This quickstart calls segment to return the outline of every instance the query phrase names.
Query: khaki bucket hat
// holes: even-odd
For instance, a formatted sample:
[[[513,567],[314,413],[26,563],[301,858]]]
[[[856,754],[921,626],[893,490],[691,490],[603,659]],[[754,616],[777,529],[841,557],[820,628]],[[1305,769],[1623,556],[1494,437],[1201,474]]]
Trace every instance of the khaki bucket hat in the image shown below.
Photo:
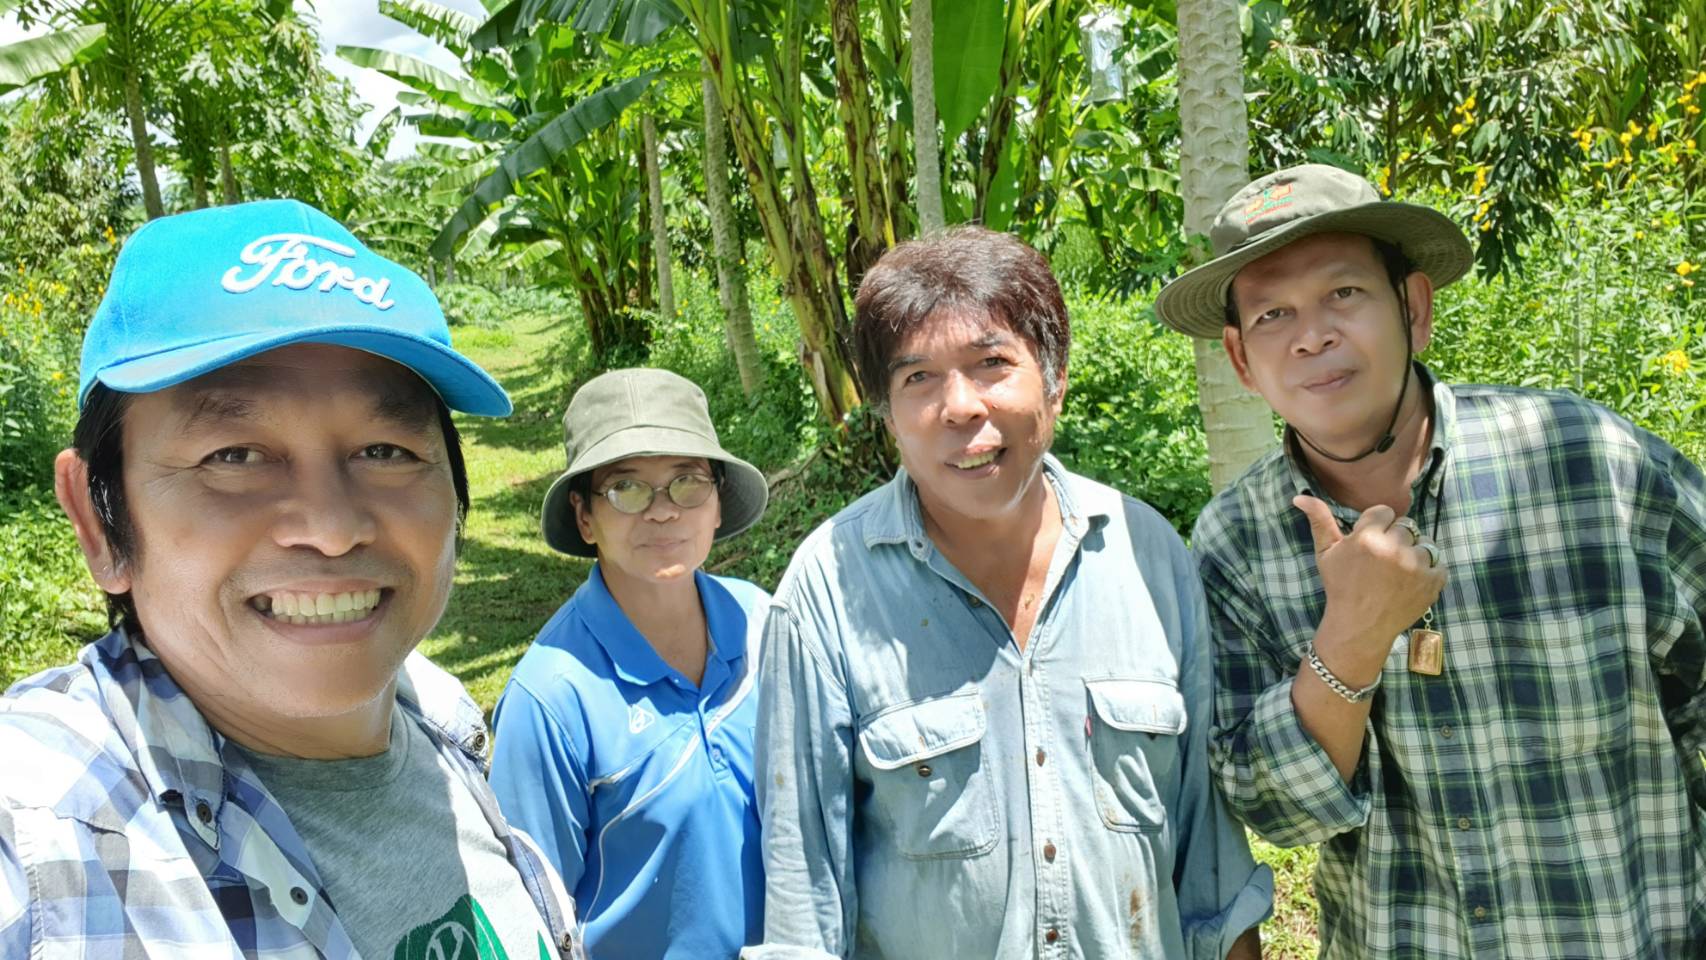
[[[1257,179],[1236,193],[1219,211],[1209,232],[1214,259],[1185,273],[1165,286],[1154,303],[1158,316],[1168,327],[1198,338],[1219,339],[1223,331],[1228,290],[1234,277],[1244,266],[1299,239],[1322,233],[1359,233],[1394,244],[1440,288],[1466,275],[1474,258],[1468,239],[1454,221],[1427,206],[1384,200],[1366,179],[1329,165],[1310,164],[1284,169]]]
[[[703,391],[689,380],[663,369],[635,368],[606,372],[586,383],[572,397],[563,419],[568,468],[547,491],[542,508],[542,533],[549,547],[577,557],[596,557],[596,548],[581,537],[569,496],[570,478],[620,460],[640,456],[701,457],[724,464],[724,476],[719,492],[722,520],[714,535],[719,541],[750,528],[763,514],[769,494],[766,480],[758,469],[721,449]]]

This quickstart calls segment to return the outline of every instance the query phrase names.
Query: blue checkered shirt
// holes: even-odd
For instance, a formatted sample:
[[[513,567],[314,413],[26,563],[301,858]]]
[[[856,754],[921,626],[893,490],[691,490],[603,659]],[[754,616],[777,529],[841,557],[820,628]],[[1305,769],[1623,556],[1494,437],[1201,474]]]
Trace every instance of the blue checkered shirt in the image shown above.
[[[1445,636],[1445,672],[1437,678],[1407,670],[1408,635],[1398,636],[1372,704],[1361,762],[1348,785],[1297,719],[1289,688],[1326,605],[1307,520],[1290,502],[1301,491],[1322,492],[1297,460],[1277,450],[1216,497],[1200,517],[1193,537],[1215,630],[1217,684],[1212,762],[1233,810],[1260,834],[1283,846],[1320,843],[1321,957],[1474,960],[1701,957],[1706,933],[1706,636],[1706,476],[1673,448],[1611,412],[1567,393],[1429,381],[1435,414],[1431,451],[1413,488],[1412,517],[1439,540],[1449,574],[1433,623]],[[1352,525],[1360,514],[1329,501],[1341,524]]]
[[[153,654],[118,630],[84,649],[76,663],[22,680],[0,701],[0,951],[5,958],[171,957],[175,959],[346,960],[359,956],[323,888],[305,845],[281,808],[232,744],[212,729]],[[562,959],[583,957],[571,898],[525,834],[507,828],[483,779],[481,756],[486,737],[481,713],[456,680],[416,654],[406,663],[397,688],[397,705],[427,732],[481,806],[539,910]]]

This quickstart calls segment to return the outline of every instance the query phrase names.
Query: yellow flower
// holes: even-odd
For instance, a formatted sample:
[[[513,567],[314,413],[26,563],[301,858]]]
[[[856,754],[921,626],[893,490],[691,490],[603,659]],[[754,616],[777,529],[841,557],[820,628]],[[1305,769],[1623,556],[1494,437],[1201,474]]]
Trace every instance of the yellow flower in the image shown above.
[[[64,372],[55,370],[50,376],[50,380],[56,382],[64,378]]]
[[[1675,272],[1682,277],[1686,277],[1699,269],[1697,265],[1685,260],[1675,266]]]
[[[1687,107],[1686,111],[1688,115],[1698,115],[1701,111],[1700,107],[1691,104]]]
[[[1454,136],[1459,135],[1464,132],[1465,128],[1464,124],[1460,123],[1455,123],[1450,129],[1450,133]]]
[[[1691,369],[1691,361],[1687,354],[1679,349],[1674,349],[1661,356],[1658,360],[1658,366],[1673,376],[1681,375]]]
[[[1641,230],[1636,230],[1633,237],[1637,240],[1641,240],[1645,238],[1645,232]]]
[[[104,240],[110,245],[116,242],[116,236],[111,226],[109,225],[104,228]]]
[[[1492,221],[1483,221],[1479,228],[1481,232],[1488,232],[1492,227]]]
[[[1627,146],[1630,144],[1633,138],[1632,134],[1625,132],[1619,135],[1619,141],[1622,145]]]

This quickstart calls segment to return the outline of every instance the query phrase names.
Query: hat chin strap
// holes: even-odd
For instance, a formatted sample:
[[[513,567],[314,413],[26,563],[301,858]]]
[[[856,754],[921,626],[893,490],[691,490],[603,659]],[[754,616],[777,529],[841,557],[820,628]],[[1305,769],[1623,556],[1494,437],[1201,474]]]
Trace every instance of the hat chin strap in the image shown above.
[[[1411,325],[1406,286],[1401,283],[1395,285],[1400,303],[1400,321],[1406,353],[1403,381],[1399,395],[1391,416],[1379,439],[1372,445],[1357,455],[1349,457],[1341,457],[1327,451],[1315,443],[1293,425],[1288,424],[1295,435],[1316,454],[1332,462],[1343,464],[1356,463],[1372,455],[1389,451],[1395,443],[1393,430],[1400,415],[1413,371],[1414,354],[1411,346],[1410,329]]]

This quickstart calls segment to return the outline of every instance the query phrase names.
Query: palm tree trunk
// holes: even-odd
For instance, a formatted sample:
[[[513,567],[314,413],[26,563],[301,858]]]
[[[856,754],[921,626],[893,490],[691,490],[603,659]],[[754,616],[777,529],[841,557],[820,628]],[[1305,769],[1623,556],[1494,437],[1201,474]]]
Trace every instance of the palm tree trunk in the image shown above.
[[[1226,200],[1248,181],[1248,134],[1242,84],[1242,43],[1237,0],[1178,0],[1178,23],[1181,192],[1185,203],[1185,229],[1191,237],[1207,236],[1215,213]],[[1238,382],[1220,344],[1206,340],[1195,341],[1199,402],[1207,434],[1212,488],[1219,491],[1277,443],[1270,411],[1261,398],[1245,391]]]
[[[730,198],[727,159],[727,131],[723,108],[707,66],[702,81],[702,95],[705,117],[705,148],[704,167],[718,281],[719,299],[725,317],[725,329],[744,392],[749,397],[763,385],[763,368],[753,326],[742,255],[742,245]]]
[[[650,113],[642,117],[642,127],[648,183],[652,245],[656,265],[658,302],[660,315],[667,319],[676,317],[676,306],[674,297],[670,247],[664,210],[655,119]]]
[[[240,203],[242,199],[241,192],[232,166],[229,145],[222,141],[219,148],[219,153],[222,193],[222,202],[227,205]]]
[[[207,178],[204,174],[195,170],[191,175],[191,180],[195,209],[205,209],[210,205]]]
[[[912,84],[917,199],[920,234],[943,229],[945,225],[941,178],[941,164],[933,80],[933,35],[932,0],[912,0],[911,14]]]
[[[139,179],[142,187],[145,211],[148,220],[164,216],[164,209],[156,174],[151,142],[147,133],[140,89],[140,82],[134,66],[126,64],[124,75],[124,89],[126,113],[129,121]]]

